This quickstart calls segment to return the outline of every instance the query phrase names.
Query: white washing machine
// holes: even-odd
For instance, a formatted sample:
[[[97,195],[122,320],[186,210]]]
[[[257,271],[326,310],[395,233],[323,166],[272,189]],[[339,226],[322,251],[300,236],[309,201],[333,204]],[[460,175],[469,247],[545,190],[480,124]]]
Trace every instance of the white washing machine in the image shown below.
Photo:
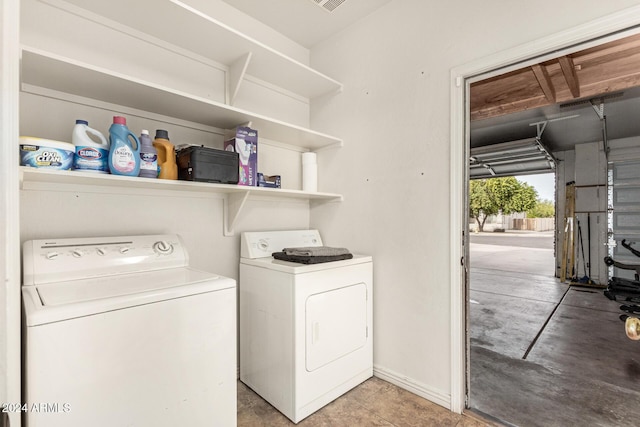
[[[369,378],[373,375],[372,318],[372,257],[354,254],[353,259],[308,265],[273,259],[271,254],[288,247],[323,246],[318,230],[247,232],[242,234],[239,286],[240,334],[240,380],[296,423]]]
[[[178,235],[36,240],[23,244],[23,358],[24,424],[29,427],[200,426],[236,426],[236,285],[234,280],[188,267],[188,255]]]

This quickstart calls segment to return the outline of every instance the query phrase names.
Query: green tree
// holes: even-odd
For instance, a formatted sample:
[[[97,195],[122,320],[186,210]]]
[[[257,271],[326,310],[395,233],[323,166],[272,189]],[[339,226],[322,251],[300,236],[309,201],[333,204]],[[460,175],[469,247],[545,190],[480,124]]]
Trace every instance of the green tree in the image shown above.
[[[487,179],[482,179],[480,180],[474,180],[470,181],[469,195],[470,205],[470,216],[475,219],[475,220],[478,225],[478,230],[482,232],[486,219],[491,215],[498,214],[498,208],[490,201],[487,189]]]
[[[513,177],[503,177],[471,181],[469,194],[470,204],[470,216],[476,220],[479,231],[483,231],[484,225],[488,216],[500,213],[504,215],[516,212],[525,212],[531,209],[536,205],[537,193],[533,187],[525,183],[519,181]]]
[[[555,207],[553,202],[548,200],[541,200],[539,199],[536,204],[532,209],[527,210],[527,218],[550,218],[555,216]]]
[[[525,212],[535,207],[537,202],[538,196],[537,192],[531,185],[518,181],[514,177],[502,178],[506,180],[512,179],[515,184],[515,188],[509,198],[505,198],[503,202],[504,203],[500,208],[503,214],[508,214],[516,212]]]

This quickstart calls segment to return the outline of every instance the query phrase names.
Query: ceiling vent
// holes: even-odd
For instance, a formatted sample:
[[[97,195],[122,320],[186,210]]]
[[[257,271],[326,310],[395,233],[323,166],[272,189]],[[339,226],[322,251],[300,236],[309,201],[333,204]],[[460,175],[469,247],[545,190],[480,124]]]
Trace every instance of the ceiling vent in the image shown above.
[[[315,4],[324,9],[325,11],[332,12],[346,0],[312,0]]]

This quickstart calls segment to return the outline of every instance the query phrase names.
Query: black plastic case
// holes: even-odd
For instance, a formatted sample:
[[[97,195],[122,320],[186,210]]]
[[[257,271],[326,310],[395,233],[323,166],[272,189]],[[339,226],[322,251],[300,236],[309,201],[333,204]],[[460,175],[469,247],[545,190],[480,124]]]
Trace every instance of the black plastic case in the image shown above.
[[[178,178],[181,180],[222,183],[231,184],[237,184],[239,179],[239,158],[238,153],[205,147],[189,146],[178,151],[176,155],[178,168]]]

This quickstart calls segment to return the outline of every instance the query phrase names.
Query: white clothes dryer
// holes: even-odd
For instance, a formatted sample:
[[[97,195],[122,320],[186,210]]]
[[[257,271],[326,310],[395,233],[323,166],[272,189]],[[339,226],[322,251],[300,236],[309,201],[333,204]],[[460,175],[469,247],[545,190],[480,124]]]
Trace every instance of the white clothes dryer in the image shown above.
[[[318,230],[295,230],[297,231],[247,232],[242,234],[239,284],[240,380],[296,423],[364,381],[373,375],[372,318],[372,256],[354,254],[352,259],[308,265],[274,259],[271,254],[288,247],[323,246]]]
[[[236,285],[234,280],[188,267],[188,255],[178,235],[145,236],[38,240],[25,242],[23,246],[23,343],[24,425],[28,427],[199,426],[236,426]]]

